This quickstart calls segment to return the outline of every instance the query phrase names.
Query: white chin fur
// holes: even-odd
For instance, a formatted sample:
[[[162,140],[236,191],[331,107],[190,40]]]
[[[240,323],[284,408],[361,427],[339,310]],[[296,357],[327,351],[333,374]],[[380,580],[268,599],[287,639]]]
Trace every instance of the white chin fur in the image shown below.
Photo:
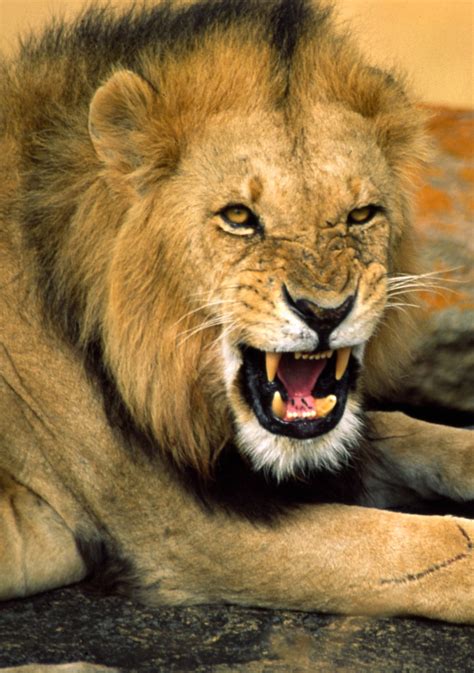
[[[358,412],[358,404],[354,401],[348,400],[344,413],[337,426],[326,434],[311,439],[299,440],[279,435],[272,434],[260,425],[256,418],[238,424],[236,441],[240,451],[249,457],[255,469],[266,471],[279,481],[309,472],[316,469],[327,469],[335,471],[348,463],[350,458],[350,449],[357,444],[360,438],[361,422]]]
[[[240,451],[248,457],[256,470],[262,470],[270,474],[279,481],[306,473],[316,469],[327,469],[335,471],[349,462],[352,448],[356,446],[360,440],[362,425],[359,408],[356,401],[349,399],[341,419],[334,429],[323,435],[312,439],[300,440],[271,433],[261,426],[254,414],[248,409],[243,418],[236,415],[235,424],[237,429],[236,443]],[[234,385],[242,360],[239,352],[230,346],[227,340],[223,340],[224,375],[228,396],[235,394]],[[363,358],[365,344],[354,346],[353,354],[360,363]]]

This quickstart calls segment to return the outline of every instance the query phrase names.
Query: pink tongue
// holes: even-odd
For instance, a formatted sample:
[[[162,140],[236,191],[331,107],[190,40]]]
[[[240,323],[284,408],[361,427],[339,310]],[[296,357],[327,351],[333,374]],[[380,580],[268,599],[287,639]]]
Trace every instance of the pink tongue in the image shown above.
[[[299,415],[305,412],[314,411],[314,405],[312,391],[318,379],[326,364],[326,359],[314,360],[306,359],[300,359],[296,360],[292,354],[284,354],[281,359],[277,373],[278,377],[285,387],[288,394],[288,399],[286,413],[296,413]]]

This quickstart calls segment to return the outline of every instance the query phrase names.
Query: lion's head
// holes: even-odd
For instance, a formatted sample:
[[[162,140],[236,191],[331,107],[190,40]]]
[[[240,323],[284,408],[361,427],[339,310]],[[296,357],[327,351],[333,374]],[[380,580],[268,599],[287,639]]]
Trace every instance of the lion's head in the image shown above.
[[[181,463],[191,463],[205,474],[225,443],[231,438],[253,464],[283,478],[310,467],[339,465],[358,435],[360,389],[376,394],[387,384],[405,353],[406,330],[403,315],[387,306],[388,278],[412,271],[409,198],[412,170],[424,155],[422,119],[394,78],[364,65],[346,37],[333,35],[328,12],[312,11],[307,3],[248,3],[248,14],[237,22],[210,22],[204,34],[165,53],[144,49],[134,70],[117,67],[93,93],[88,112],[89,141],[77,140],[87,186],[79,198],[60,257],[62,287],[68,284],[81,306],[81,342],[99,333],[107,366],[136,422],[147,429]],[[274,28],[279,17],[274,7],[291,5],[305,11]]]

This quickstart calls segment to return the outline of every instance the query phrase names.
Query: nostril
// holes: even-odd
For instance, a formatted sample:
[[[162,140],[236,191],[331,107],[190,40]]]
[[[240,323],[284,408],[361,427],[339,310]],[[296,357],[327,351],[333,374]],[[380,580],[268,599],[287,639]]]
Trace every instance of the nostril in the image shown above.
[[[284,283],[282,289],[282,293],[285,300],[288,306],[301,318],[306,321],[312,319],[314,315],[309,306],[309,302],[304,299],[299,299],[295,300],[291,295],[288,289]]]
[[[290,293],[285,284],[282,285],[282,293],[286,303],[293,311],[300,318],[312,329],[317,332],[321,342],[327,341],[330,334],[347,316],[353,308],[355,295],[350,295],[343,303],[336,307],[332,308],[325,308],[318,305],[312,301],[305,298],[295,299]]]

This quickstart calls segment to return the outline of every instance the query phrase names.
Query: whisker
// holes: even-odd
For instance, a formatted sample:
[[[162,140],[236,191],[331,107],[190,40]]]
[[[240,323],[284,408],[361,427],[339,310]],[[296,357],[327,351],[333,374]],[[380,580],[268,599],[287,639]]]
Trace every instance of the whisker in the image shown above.
[[[459,290],[448,288],[419,288],[420,292],[421,291],[429,292],[430,294],[442,296],[447,293],[451,293],[456,294]],[[414,291],[413,290],[399,289],[395,289],[395,290],[387,292],[387,297],[390,299],[394,297],[410,294]]]
[[[223,304],[234,304],[239,302],[236,300],[228,300],[223,299],[219,300],[215,300],[202,305],[196,308],[191,310],[182,316],[175,322],[173,326],[176,326],[186,318],[198,312],[215,306],[219,306]]]
[[[181,332],[177,335],[177,338],[190,334],[193,334],[202,330],[213,326],[222,324],[226,319],[222,316],[215,316],[207,320],[203,321],[199,324],[191,327]]]
[[[442,270],[437,271],[437,270],[422,273],[418,274],[407,274],[403,273],[390,275],[388,273],[388,281],[400,279],[412,279],[437,277],[450,273],[457,271],[463,270],[464,269],[463,265]]]
[[[462,279],[448,278],[444,276],[447,272],[461,269],[463,267],[457,267],[444,271],[436,271],[420,274],[401,274],[391,277],[387,277],[388,292],[398,289],[429,290],[432,288],[444,289],[448,290],[447,284],[452,284],[463,283]]]
[[[177,347],[181,347],[185,342],[197,334],[207,329],[211,329],[213,327],[221,326],[231,322],[231,320],[227,318],[221,317],[216,317],[197,326],[184,331],[178,335],[177,340]]]
[[[388,301],[387,304],[387,306],[411,306],[414,308],[420,308],[419,304],[414,304],[410,302],[398,301],[399,302],[393,301],[395,302]]]
[[[410,315],[411,311],[408,309],[415,308],[420,308],[419,306],[415,304],[405,303],[397,302],[399,303],[390,303],[390,302],[386,304],[386,310],[391,309],[395,309],[395,310],[405,314],[406,315]]]
[[[224,338],[224,337],[228,336],[231,331],[237,326],[237,322],[234,320],[228,323],[223,325],[223,330],[213,339],[206,345],[205,350],[211,349],[216,343]]]
[[[453,291],[453,289],[445,285],[438,282],[408,282],[406,283],[394,284],[388,287],[388,292],[392,292],[396,290],[424,290],[439,289],[449,291]],[[462,283],[462,281],[453,281],[453,283]]]
[[[443,289],[447,286],[438,282],[406,282],[394,284],[388,286],[388,292],[392,292],[396,290],[428,290],[432,288],[439,289]]]

